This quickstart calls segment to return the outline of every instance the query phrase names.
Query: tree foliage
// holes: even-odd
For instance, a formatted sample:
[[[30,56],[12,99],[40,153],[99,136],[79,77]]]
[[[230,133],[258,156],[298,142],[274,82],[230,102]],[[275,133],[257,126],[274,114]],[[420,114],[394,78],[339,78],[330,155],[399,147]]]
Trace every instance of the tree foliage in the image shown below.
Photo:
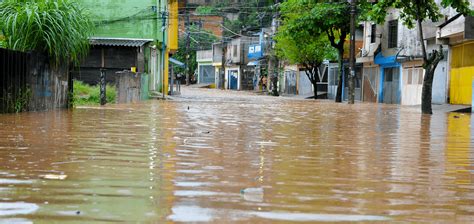
[[[287,60],[291,63],[304,65],[305,67],[309,67],[312,65],[318,65],[312,67],[318,67],[325,59],[329,60],[333,60],[337,57],[337,53],[333,47],[330,44],[325,34],[315,35],[310,33],[305,30],[301,30],[298,32],[293,32],[287,28],[296,20],[286,20],[284,25],[281,26],[275,38],[276,42],[276,52],[279,57]]]
[[[293,5],[282,4],[282,11],[283,23],[278,32],[275,38],[276,42],[276,52],[279,57],[288,60],[290,63],[297,64],[304,66],[306,74],[315,87],[317,82],[317,77],[319,73],[319,68],[322,64],[324,60],[332,60],[337,57],[337,53],[328,40],[326,34],[319,29],[319,33],[313,30],[313,32],[307,29],[294,30],[293,27],[298,25],[300,16],[300,11],[292,10]],[[317,88],[314,88],[316,99]]]
[[[5,47],[13,50],[26,51],[34,50],[48,54],[54,62],[67,61],[77,62],[83,57],[87,55],[89,47],[88,38],[90,35],[93,27],[85,11],[74,2],[67,0],[6,0],[0,3],[0,26],[5,39],[4,43]]]
[[[430,20],[434,22],[438,22],[443,17],[440,11],[439,5],[437,4],[435,0],[379,0],[377,4],[374,5],[370,13],[368,18],[380,24],[384,22],[389,8],[395,8],[400,10],[400,18],[403,22],[408,28],[413,28],[417,20],[425,21],[426,20]],[[441,0],[441,7],[451,7],[455,9],[458,13],[465,15],[473,15],[473,13],[470,9],[470,0]]]
[[[336,96],[336,102],[342,102],[342,83],[343,63],[344,45],[350,32],[350,3],[346,0],[288,0],[281,5],[281,11],[284,16],[291,15],[294,17],[295,22],[288,26],[289,32],[299,32],[302,30],[312,35],[319,35],[323,33],[327,35],[327,39],[331,45],[337,50],[339,66],[339,77],[338,90]],[[358,14],[357,21],[364,19],[371,4],[365,0],[358,0]]]

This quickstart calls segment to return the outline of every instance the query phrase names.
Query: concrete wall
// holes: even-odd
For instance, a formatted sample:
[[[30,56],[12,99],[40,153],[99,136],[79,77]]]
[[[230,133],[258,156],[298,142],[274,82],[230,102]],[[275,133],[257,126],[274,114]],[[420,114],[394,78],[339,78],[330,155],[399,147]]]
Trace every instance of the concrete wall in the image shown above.
[[[381,40],[382,48],[382,52],[384,56],[388,56],[397,54],[400,50],[399,56],[422,56],[421,48],[421,44],[418,39],[417,32],[417,28],[409,29],[405,26],[404,26],[402,22],[399,18],[400,14],[396,9],[390,9],[387,15],[385,25],[384,23],[381,32],[382,36]],[[388,25],[389,21],[393,20],[398,19],[398,41],[397,48],[388,48]]]
[[[158,1],[154,0],[99,0],[81,0],[77,2],[89,11],[94,23],[97,24],[94,34],[95,37],[137,38],[150,39],[157,39],[162,42],[161,20],[156,18],[159,8],[165,8],[167,1],[162,1],[162,6],[157,6]]]
[[[403,63],[402,66],[403,68],[402,73],[401,96],[401,105],[421,105],[421,100],[422,88],[423,84],[424,70],[421,66],[422,66],[422,61],[417,61],[415,62],[411,62]]]
[[[142,99],[141,95],[142,89],[141,85],[142,79],[140,73],[134,73],[126,71],[122,72],[116,72],[116,88],[117,94],[116,103],[131,103],[138,102]]]
[[[222,28],[220,25],[220,21],[222,21],[222,17],[218,15],[197,15],[193,14],[195,15],[189,15],[189,21],[191,25],[195,25],[201,27],[203,30],[211,32],[214,36],[219,37],[223,36],[222,35]],[[183,31],[185,30],[185,19],[181,19],[179,25],[179,29]],[[179,33],[180,37],[185,35],[184,31]]]

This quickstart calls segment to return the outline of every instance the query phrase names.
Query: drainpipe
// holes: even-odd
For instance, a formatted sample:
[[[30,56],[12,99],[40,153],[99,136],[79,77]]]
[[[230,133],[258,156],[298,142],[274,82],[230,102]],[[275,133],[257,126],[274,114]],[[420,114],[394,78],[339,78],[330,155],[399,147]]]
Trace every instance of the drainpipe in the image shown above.
[[[165,39],[166,23],[166,19],[165,10],[163,10],[162,15],[162,54],[162,84],[161,82],[162,90],[162,96],[164,100],[165,98],[166,90],[164,89],[165,85],[164,86],[165,78],[164,76],[166,71],[164,70],[166,69],[165,62],[165,58],[166,48]]]

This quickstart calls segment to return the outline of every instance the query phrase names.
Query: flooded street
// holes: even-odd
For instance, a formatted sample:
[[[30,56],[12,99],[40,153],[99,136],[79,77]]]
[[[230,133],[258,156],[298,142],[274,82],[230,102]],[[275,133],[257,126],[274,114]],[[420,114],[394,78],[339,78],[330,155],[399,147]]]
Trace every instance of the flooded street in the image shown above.
[[[418,108],[376,104],[337,104],[327,101],[309,101],[253,95],[246,93],[227,93],[216,98],[211,90],[188,90],[188,94],[171,101],[150,101],[134,105],[110,105],[104,108],[90,107],[51,112],[0,115],[0,223],[56,223],[131,222],[160,223],[168,222],[263,223],[356,221],[377,223],[388,221],[474,223],[474,121],[470,114],[450,113],[436,113],[432,116],[422,116]]]

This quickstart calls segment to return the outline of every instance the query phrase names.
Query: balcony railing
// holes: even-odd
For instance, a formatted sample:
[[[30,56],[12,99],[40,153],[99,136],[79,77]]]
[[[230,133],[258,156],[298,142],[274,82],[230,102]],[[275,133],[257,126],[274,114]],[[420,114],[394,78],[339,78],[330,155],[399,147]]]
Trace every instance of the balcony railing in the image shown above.
[[[197,61],[212,61],[213,59],[213,51],[211,50],[200,50],[202,51],[197,51],[197,57],[196,55]]]

